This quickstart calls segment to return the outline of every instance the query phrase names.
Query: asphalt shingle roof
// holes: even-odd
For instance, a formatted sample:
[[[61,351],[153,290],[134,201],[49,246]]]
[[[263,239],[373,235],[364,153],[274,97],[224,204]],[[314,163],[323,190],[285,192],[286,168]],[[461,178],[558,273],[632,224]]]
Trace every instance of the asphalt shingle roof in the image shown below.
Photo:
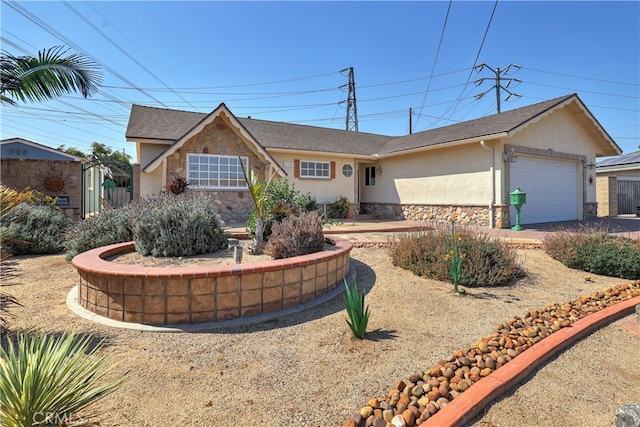
[[[408,150],[510,132],[568,100],[578,95],[572,94],[509,111],[456,124],[400,137],[389,136],[358,132],[237,117],[239,121],[261,145],[268,149],[286,149],[336,153],[356,155],[392,154]],[[133,105],[126,133],[127,139],[153,139],[176,142],[209,114],[203,113],[191,112]]]

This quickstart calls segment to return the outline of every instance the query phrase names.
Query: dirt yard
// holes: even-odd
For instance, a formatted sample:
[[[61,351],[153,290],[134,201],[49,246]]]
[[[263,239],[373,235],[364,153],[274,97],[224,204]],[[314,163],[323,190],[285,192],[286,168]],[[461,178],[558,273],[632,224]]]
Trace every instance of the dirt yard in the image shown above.
[[[65,299],[78,280],[76,271],[63,255],[17,257],[2,267],[12,274],[12,286],[4,288],[24,305],[12,309],[11,330],[38,329],[53,333],[68,331],[92,334],[105,341],[104,350],[117,365],[116,372],[125,376],[124,385],[101,402],[102,426],[340,426],[371,397],[384,397],[397,380],[436,364],[439,360],[491,333],[496,325],[531,309],[574,298],[626,281],[591,274],[591,281],[585,280],[586,273],[565,268],[538,249],[519,250],[520,260],[529,275],[511,287],[467,289],[466,297],[453,296],[451,284],[417,278],[408,271],[393,267],[385,249],[353,249],[352,262],[356,265],[358,286],[366,288],[371,317],[365,341],[352,339],[341,296],[304,312],[261,324],[199,333],[159,333],[110,328],[75,316],[66,306]],[[477,426],[614,426],[616,407],[640,401],[640,338],[627,331],[616,321],[567,349],[494,404],[473,422]]]

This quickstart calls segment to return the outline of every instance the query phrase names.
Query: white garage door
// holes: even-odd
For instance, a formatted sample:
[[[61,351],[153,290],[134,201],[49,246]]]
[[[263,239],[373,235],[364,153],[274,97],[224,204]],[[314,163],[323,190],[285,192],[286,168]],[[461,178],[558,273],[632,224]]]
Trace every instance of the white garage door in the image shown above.
[[[577,163],[565,161],[519,156],[515,162],[510,164],[510,186],[509,193],[518,187],[526,193],[526,203],[521,210],[521,224],[529,224],[573,220],[578,219],[578,192]],[[511,223],[515,225],[515,209],[511,206]]]

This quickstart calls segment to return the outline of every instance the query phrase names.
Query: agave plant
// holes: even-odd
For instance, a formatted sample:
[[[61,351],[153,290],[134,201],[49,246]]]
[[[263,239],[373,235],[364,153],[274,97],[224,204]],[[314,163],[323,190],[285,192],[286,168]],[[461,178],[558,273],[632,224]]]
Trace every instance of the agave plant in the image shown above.
[[[345,280],[345,284],[346,294],[344,298],[346,308],[349,318],[345,320],[350,327],[354,336],[359,339],[363,339],[366,333],[366,330],[370,314],[368,305],[365,309],[365,292],[360,293],[358,291],[355,279],[352,280],[350,284]]]
[[[91,336],[80,337],[75,334],[64,334],[59,338],[41,333],[30,336],[26,334],[19,335],[16,347],[9,338],[7,351],[0,347],[0,426],[9,427],[68,425],[72,420],[74,425],[86,424],[89,418],[96,414],[80,413],[90,405],[113,391],[122,381],[122,377],[103,381],[112,369],[106,367],[107,359],[96,354],[102,343],[91,348]]]

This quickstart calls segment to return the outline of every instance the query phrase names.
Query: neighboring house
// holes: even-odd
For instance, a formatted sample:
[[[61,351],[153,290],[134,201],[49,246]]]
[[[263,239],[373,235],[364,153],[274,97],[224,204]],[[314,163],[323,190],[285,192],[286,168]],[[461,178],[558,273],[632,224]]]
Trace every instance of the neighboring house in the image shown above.
[[[80,213],[82,194],[81,190],[82,186],[81,173],[82,158],[21,138],[12,138],[0,141],[0,182],[6,186],[20,191],[29,188],[57,198],[57,204],[69,217],[78,218]]]
[[[457,220],[463,223],[501,228],[508,227],[514,214],[509,205],[509,193],[518,187],[527,193],[527,203],[522,209],[521,223],[526,224],[591,218],[596,216],[596,187],[590,173],[597,157],[619,155],[620,149],[578,97],[573,94],[495,115],[401,137],[387,136],[236,117],[223,103],[208,114],[133,105],[126,133],[127,140],[136,143],[137,164],[134,170],[134,186],[140,196],[162,191],[171,180],[178,176],[187,177],[191,188],[208,191],[226,221],[243,221],[251,211],[251,204],[238,160],[238,156],[265,179],[274,174],[293,183],[298,191],[314,195],[319,203],[334,201],[338,196],[345,196],[352,202],[353,214],[370,213],[389,218]]]
[[[615,216],[623,214],[635,214],[640,217],[640,150],[631,153],[606,159],[596,163],[597,190],[598,212],[599,216]]]

